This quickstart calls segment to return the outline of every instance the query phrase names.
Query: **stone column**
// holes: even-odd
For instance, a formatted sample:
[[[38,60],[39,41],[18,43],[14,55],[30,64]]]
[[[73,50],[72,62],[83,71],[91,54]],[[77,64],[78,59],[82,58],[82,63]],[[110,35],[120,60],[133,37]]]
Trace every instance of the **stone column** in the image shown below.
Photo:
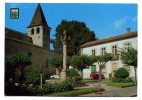
[[[65,37],[61,37],[61,39],[63,46],[63,68],[61,72],[61,76],[60,79],[66,79],[67,75],[66,71],[67,73],[67,40],[66,31],[63,32],[64,36]]]

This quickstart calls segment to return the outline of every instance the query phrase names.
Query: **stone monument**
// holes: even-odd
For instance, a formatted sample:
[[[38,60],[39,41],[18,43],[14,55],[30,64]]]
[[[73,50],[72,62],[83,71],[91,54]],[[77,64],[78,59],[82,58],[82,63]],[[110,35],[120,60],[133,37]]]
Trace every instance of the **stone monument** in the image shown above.
[[[67,32],[65,30],[63,33],[63,38],[61,35],[61,39],[63,46],[63,70],[62,68],[60,79],[66,79],[67,75],[66,71],[67,73],[67,40],[71,38],[69,37],[67,37]]]

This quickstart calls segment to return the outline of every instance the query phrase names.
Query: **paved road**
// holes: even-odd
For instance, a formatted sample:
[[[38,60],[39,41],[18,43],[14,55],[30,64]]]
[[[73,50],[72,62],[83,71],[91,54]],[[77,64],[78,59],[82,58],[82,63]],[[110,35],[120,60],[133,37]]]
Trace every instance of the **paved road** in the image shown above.
[[[103,94],[97,94],[93,93],[82,95],[78,95],[81,96],[89,97],[87,96],[91,97],[95,97],[96,96],[97,97],[101,97],[99,96],[104,97],[123,97],[136,96],[137,94],[137,88],[134,86],[124,88],[116,87],[108,86],[105,84],[101,84],[101,87],[105,89],[105,91],[103,91]],[[86,86],[86,88],[91,87],[98,87],[98,83],[97,83],[93,82],[95,83],[91,83],[87,84],[90,86]],[[84,88],[83,86],[82,88]]]

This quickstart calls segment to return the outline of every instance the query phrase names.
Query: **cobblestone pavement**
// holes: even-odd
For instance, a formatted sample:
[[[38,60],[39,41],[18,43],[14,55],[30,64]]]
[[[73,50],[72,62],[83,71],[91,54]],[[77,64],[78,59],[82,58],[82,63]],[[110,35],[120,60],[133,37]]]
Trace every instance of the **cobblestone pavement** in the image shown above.
[[[101,88],[104,88],[106,90],[102,92],[104,94],[98,94],[92,93],[83,95],[79,95],[79,96],[90,97],[123,97],[136,96],[137,94],[137,87],[134,86],[122,88],[118,87],[108,86],[105,84],[101,83]],[[95,87],[93,88],[98,87],[98,83],[92,82],[94,83],[88,83],[89,86],[83,87],[81,88]]]

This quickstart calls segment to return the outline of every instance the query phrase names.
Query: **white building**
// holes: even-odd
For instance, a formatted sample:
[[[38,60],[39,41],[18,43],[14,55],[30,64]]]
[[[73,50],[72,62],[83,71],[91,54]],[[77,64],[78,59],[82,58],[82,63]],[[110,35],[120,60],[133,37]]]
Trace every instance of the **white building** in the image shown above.
[[[104,68],[102,69],[102,73],[104,74],[106,78],[109,78],[109,74],[112,74],[113,75],[115,70],[121,67],[125,67],[129,72],[130,73],[130,77],[134,77],[134,70],[132,66],[125,66],[122,62],[117,55],[117,52],[120,48],[125,49],[126,49],[127,51],[128,47],[132,46],[133,48],[137,49],[137,31],[131,32],[130,29],[130,28],[127,29],[127,33],[126,33],[118,36],[106,38],[101,40],[99,40],[88,42],[82,45],[81,48],[81,54],[93,55],[97,56],[106,53],[104,52],[108,53],[112,53],[114,56],[114,60],[110,61],[109,62],[105,64]],[[99,68],[97,63],[94,63],[92,67],[91,65],[88,69],[84,69],[83,72],[83,78],[85,79],[90,78],[90,74],[95,72],[99,72]]]

